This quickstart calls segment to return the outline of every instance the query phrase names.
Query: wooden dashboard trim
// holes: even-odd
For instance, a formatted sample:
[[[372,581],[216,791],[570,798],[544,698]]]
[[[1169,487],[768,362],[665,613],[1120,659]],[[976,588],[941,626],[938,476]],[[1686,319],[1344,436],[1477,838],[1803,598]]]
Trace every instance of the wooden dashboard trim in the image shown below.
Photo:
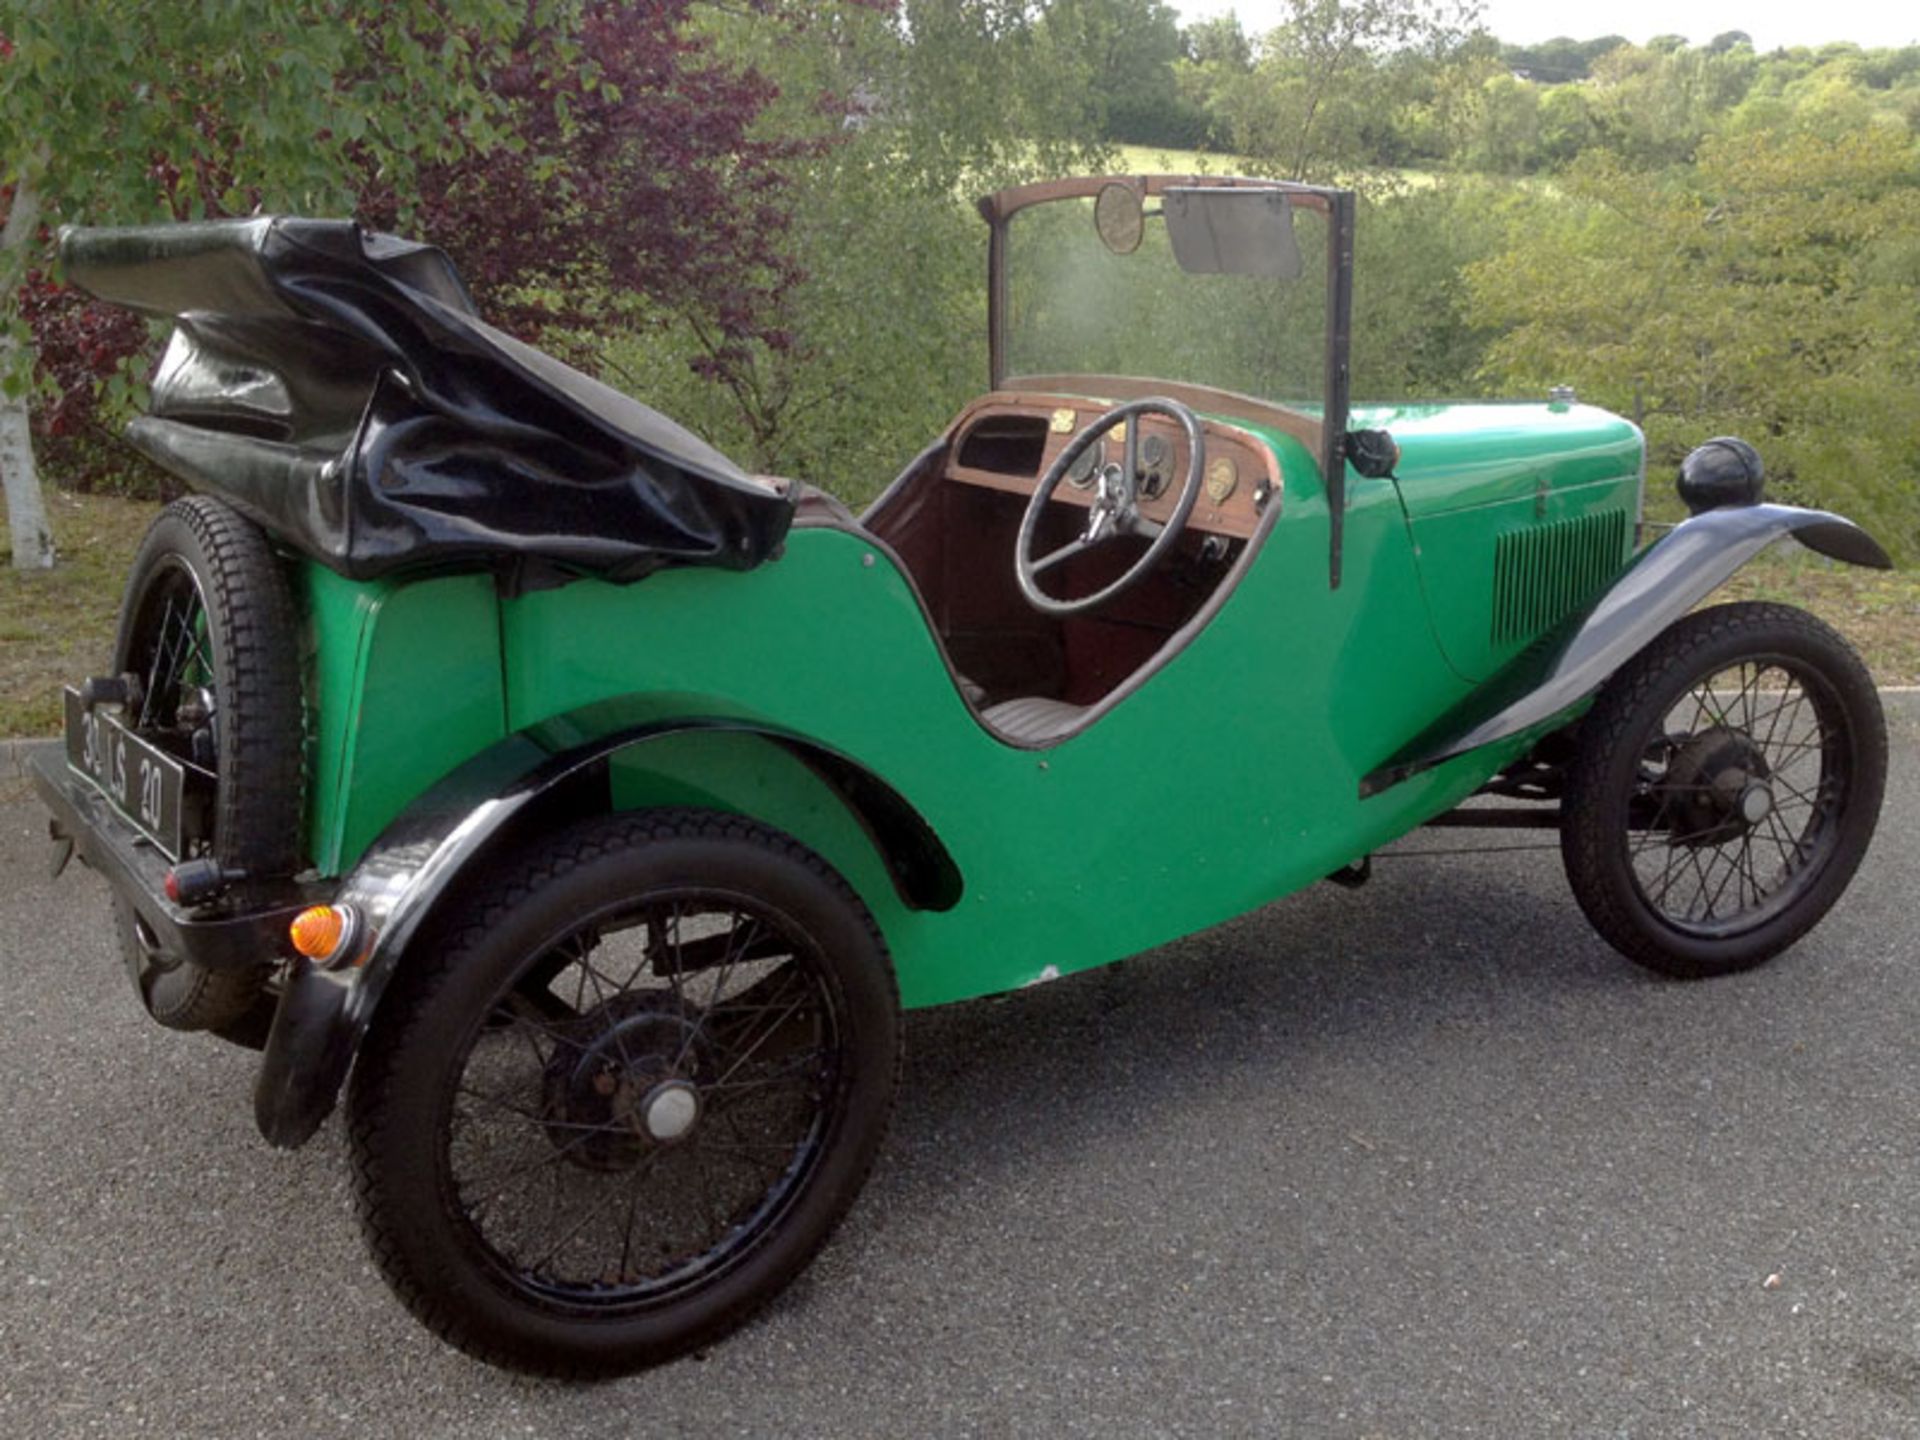
[[[1323,448],[1324,428],[1318,419],[1295,410],[1237,392],[1198,385],[1127,376],[1054,374],[1010,377],[996,393],[1006,395],[1093,396],[1113,403],[1163,395],[1198,411],[1277,429],[1302,443],[1318,464]]]
[[[1077,421],[1071,433],[1048,432],[1039,468],[1031,475],[1016,475],[964,466],[951,459],[944,469],[948,481],[1030,497],[1040,476],[1077,432],[1109,407],[1105,402],[1071,394],[1001,390],[977,399],[960,414],[950,432],[956,458],[966,433],[981,419],[991,416],[1017,416],[1048,420],[1059,410],[1073,409]],[[1283,479],[1269,447],[1254,435],[1214,418],[1203,418],[1201,424],[1209,446],[1225,442],[1240,468],[1239,484],[1223,506],[1215,506],[1203,490],[1187,523],[1191,530],[1251,540],[1266,510],[1282,503]],[[1063,484],[1054,491],[1055,502],[1084,507],[1091,504],[1092,493]],[[1142,514],[1159,521],[1172,511],[1175,495],[1170,492],[1142,504]],[[1263,477],[1269,491],[1265,507],[1256,506],[1254,498]]]

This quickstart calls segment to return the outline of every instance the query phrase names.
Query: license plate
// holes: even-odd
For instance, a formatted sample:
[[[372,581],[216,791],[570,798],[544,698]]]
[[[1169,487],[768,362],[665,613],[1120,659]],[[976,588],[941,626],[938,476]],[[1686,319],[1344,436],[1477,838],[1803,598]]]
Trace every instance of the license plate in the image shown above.
[[[69,686],[64,692],[66,753],[69,767],[93,783],[109,801],[139,832],[155,844],[171,861],[181,859],[184,802],[189,767],[139,737],[106,710],[87,711],[77,691]]]

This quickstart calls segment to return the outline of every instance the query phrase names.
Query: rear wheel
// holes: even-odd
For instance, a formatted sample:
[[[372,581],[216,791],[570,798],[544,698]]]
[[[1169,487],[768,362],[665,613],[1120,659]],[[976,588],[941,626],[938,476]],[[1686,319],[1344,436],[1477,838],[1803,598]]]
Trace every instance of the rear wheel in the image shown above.
[[[1884,720],[1871,677],[1844,639],[1814,617],[1786,606],[1743,602],[1697,612],[1678,622],[1609,682],[1583,723],[1563,802],[1562,855],[1576,899],[1602,936],[1631,959],[1665,975],[1698,979],[1759,965],[1803,936],[1839,898],[1866,852],[1880,809],[1887,765]]]
[[[830,868],[790,839],[744,820],[702,812],[660,811],[588,822],[523,857],[413,957],[383,1001],[353,1074],[348,1116],[363,1227],[392,1287],[421,1320],[454,1344],[494,1363],[565,1375],[611,1374],[663,1361],[727,1333],[790,1281],[824,1241],[860,1188],[878,1149],[896,1085],[899,1056],[897,997],[889,961],[865,908]]]
[[[289,874],[299,866],[303,728],[295,612],[287,579],[261,531],[219,500],[191,496],[167,507],[152,523],[134,563],[119,619],[113,673],[136,677],[125,719],[144,739],[215,776],[213,812],[196,818],[187,850],[260,880]],[[221,1029],[247,1014],[268,975],[267,967],[212,971],[159,949],[124,902],[115,901],[114,918],[122,954],[151,1015],[162,1024],[181,1029]]]

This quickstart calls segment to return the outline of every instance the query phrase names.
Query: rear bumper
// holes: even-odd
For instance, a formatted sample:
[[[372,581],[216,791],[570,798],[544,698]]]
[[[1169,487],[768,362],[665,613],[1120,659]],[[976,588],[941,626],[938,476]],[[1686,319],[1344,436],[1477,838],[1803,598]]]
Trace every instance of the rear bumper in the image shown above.
[[[288,928],[294,916],[315,899],[290,883],[268,896],[251,896],[244,909],[219,903],[189,911],[168,900],[163,885],[170,862],[119,819],[101,793],[67,767],[63,753],[50,749],[33,754],[26,763],[31,780],[52,815],[57,838],[71,839],[79,856],[135,911],[160,953],[213,969],[277,965],[285,958]]]

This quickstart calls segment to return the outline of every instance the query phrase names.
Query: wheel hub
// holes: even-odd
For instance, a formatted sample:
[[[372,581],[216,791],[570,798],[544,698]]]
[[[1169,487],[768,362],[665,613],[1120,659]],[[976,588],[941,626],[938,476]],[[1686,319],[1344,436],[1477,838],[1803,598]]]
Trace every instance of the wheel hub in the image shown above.
[[[702,1110],[696,1081],[702,1056],[697,1012],[668,995],[627,995],[614,998],[586,1012],[564,1029],[544,1071],[542,1115],[550,1141],[572,1162],[593,1170],[629,1169],[657,1146],[681,1142],[693,1132]]]
[[[1667,771],[1664,797],[1672,844],[1689,847],[1718,846],[1746,835],[1773,813],[1776,801],[1769,781],[1771,773],[1761,749],[1742,731],[1719,727],[1692,736],[1680,746]]]
[[[640,1111],[648,1135],[659,1143],[670,1144],[685,1138],[692,1130],[699,1117],[701,1107],[698,1092],[692,1084],[675,1078],[655,1086],[641,1103]]]

